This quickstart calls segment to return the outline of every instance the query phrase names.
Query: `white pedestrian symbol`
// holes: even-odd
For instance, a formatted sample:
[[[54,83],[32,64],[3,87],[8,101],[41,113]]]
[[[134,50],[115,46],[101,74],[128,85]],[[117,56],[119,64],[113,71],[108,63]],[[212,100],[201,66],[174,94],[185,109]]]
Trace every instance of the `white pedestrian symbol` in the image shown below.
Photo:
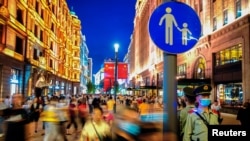
[[[159,25],[162,25],[162,23],[165,19],[165,43],[168,44],[173,45],[173,24],[177,27],[178,27],[177,23],[174,17],[171,13],[172,9],[168,7],[166,9],[166,13],[168,13],[164,15],[160,20]]]
[[[188,26],[188,24],[187,23],[183,23],[183,28],[181,29],[178,28],[178,30],[182,32],[182,45],[187,45],[188,35],[192,35],[191,31],[187,28]]]
[[[161,17],[161,18],[159,23],[160,27],[165,19],[165,43],[171,45],[173,45],[173,23],[177,29],[182,33],[182,45],[187,45],[188,37],[188,35],[192,35],[192,32],[188,29],[188,25],[187,23],[183,23],[183,27],[181,30],[178,26],[178,23],[176,22],[175,17],[171,14],[172,10],[170,7],[167,7],[166,10],[166,14]]]

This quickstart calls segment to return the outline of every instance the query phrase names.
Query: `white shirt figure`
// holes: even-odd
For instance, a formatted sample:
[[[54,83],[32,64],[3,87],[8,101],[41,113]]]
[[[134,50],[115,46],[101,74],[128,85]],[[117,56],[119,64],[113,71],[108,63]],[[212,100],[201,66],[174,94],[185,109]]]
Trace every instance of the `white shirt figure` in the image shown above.
[[[172,9],[169,7],[167,7],[166,10],[167,15],[166,13],[165,15],[161,17],[159,24],[160,25],[162,25],[162,23],[165,19],[165,43],[171,45],[173,45],[173,23],[178,29],[178,26],[174,16],[171,13]]]
[[[182,32],[182,45],[187,45],[188,35],[191,35],[192,34],[190,30],[186,27],[188,27],[188,24],[187,23],[183,23],[183,28],[181,29],[178,28],[178,30]]]
[[[35,87],[41,88],[45,86],[46,81],[44,76],[43,73],[42,73],[40,77],[38,79],[35,85]]]

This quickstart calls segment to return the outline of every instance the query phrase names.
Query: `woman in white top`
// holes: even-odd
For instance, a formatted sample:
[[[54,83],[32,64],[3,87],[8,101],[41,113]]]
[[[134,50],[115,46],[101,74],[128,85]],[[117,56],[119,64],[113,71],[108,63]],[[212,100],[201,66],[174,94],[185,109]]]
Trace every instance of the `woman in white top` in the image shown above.
[[[46,83],[46,78],[45,80],[44,74],[45,73],[41,72],[39,77],[38,78],[37,82],[36,80],[35,89],[35,93],[36,97],[38,97],[42,96],[42,92],[43,88],[44,87]]]

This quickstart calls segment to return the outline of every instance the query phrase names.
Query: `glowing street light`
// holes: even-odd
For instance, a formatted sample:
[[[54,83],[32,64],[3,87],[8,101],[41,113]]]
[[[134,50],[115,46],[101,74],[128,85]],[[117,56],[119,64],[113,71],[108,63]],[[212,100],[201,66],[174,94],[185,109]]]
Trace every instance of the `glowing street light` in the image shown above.
[[[117,75],[117,71],[118,65],[117,67],[118,63],[118,54],[119,44],[117,43],[114,44],[115,52],[115,76],[114,91],[114,98],[115,102],[114,109],[114,113],[116,113],[116,101],[117,91],[118,87],[116,86],[118,86]]]

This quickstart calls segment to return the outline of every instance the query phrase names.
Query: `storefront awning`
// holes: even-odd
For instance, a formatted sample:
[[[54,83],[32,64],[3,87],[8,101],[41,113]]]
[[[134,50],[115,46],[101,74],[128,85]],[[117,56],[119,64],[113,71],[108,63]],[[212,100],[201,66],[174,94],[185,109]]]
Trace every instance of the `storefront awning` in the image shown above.
[[[177,85],[198,85],[207,84],[211,84],[211,79],[210,78],[206,79],[190,79],[182,78],[177,80]]]

